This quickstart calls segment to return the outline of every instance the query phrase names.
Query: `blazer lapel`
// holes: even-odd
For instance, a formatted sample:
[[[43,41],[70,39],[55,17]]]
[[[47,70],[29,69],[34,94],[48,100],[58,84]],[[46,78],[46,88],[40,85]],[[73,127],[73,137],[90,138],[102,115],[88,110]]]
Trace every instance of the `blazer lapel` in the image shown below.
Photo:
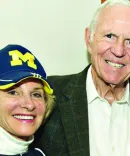
[[[84,71],[76,75],[72,78],[71,77],[71,82],[69,83],[62,89],[63,93],[64,96],[60,97],[61,100],[60,107],[61,116],[63,125],[65,129],[65,134],[67,139],[70,156],[89,156],[89,138],[88,119],[88,111],[87,102],[86,83],[86,77],[88,69],[88,66]]]

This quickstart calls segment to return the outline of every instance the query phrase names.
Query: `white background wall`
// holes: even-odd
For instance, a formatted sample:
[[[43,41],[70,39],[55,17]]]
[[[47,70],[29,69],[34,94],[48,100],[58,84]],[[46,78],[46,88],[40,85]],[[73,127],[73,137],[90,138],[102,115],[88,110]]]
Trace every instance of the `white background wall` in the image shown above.
[[[86,47],[84,39],[85,28],[87,27],[95,9],[99,6],[101,0],[0,0],[0,48],[1,48],[8,44],[20,44],[24,46],[30,50],[38,57],[40,61],[43,65],[49,76],[50,75],[59,75],[75,73],[81,71],[88,64]]]

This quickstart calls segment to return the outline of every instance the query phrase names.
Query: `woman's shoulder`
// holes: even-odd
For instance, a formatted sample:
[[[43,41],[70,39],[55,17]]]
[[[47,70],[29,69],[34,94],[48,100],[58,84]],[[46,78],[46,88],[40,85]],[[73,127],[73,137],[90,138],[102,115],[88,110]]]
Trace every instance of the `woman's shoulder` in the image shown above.
[[[33,148],[35,149],[31,149],[26,153],[19,156],[45,156],[45,155],[42,150],[38,148]]]
[[[35,149],[29,149],[26,153],[22,154],[9,155],[1,154],[0,155],[1,156],[46,156],[41,149],[37,148],[33,148]]]
[[[45,156],[45,155],[42,150],[38,148],[34,148],[34,149],[27,150],[29,151],[23,154],[12,155],[8,155],[0,154],[0,156]]]

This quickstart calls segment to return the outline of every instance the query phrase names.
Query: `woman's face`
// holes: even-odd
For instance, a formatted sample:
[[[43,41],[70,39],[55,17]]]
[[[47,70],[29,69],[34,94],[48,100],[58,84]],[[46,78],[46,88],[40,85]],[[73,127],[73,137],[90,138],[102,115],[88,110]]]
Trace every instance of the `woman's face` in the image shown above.
[[[33,135],[37,129],[38,129],[42,122],[45,114],[46,109],[45,100],[45,94],[43,89],[43,85],[41,84],[39,80],[29,79],[26,80],[14,87],[5,91],[0,90],[0,127],[4,128],[6,131],[17,138],[25,140],[28,140],[29,136]]]

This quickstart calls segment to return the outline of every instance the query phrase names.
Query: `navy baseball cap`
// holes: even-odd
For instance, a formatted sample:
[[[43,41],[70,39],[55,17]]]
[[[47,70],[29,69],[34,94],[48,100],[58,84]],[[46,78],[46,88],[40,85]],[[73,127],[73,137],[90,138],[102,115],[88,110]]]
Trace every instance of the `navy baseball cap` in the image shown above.
[[[11,87],[25,79],[30,78],[35,78],[41,80],[43,83],[43,87],[46,93],[51,94],[53,94],[53,90],[51,86],[48,82],[46,73],[43,67],[38,60],[29,50],[24,47],[20,45],[13,45],[12,44],[8,45],[0,50],[0,89],[2,90],[7,89]]]

